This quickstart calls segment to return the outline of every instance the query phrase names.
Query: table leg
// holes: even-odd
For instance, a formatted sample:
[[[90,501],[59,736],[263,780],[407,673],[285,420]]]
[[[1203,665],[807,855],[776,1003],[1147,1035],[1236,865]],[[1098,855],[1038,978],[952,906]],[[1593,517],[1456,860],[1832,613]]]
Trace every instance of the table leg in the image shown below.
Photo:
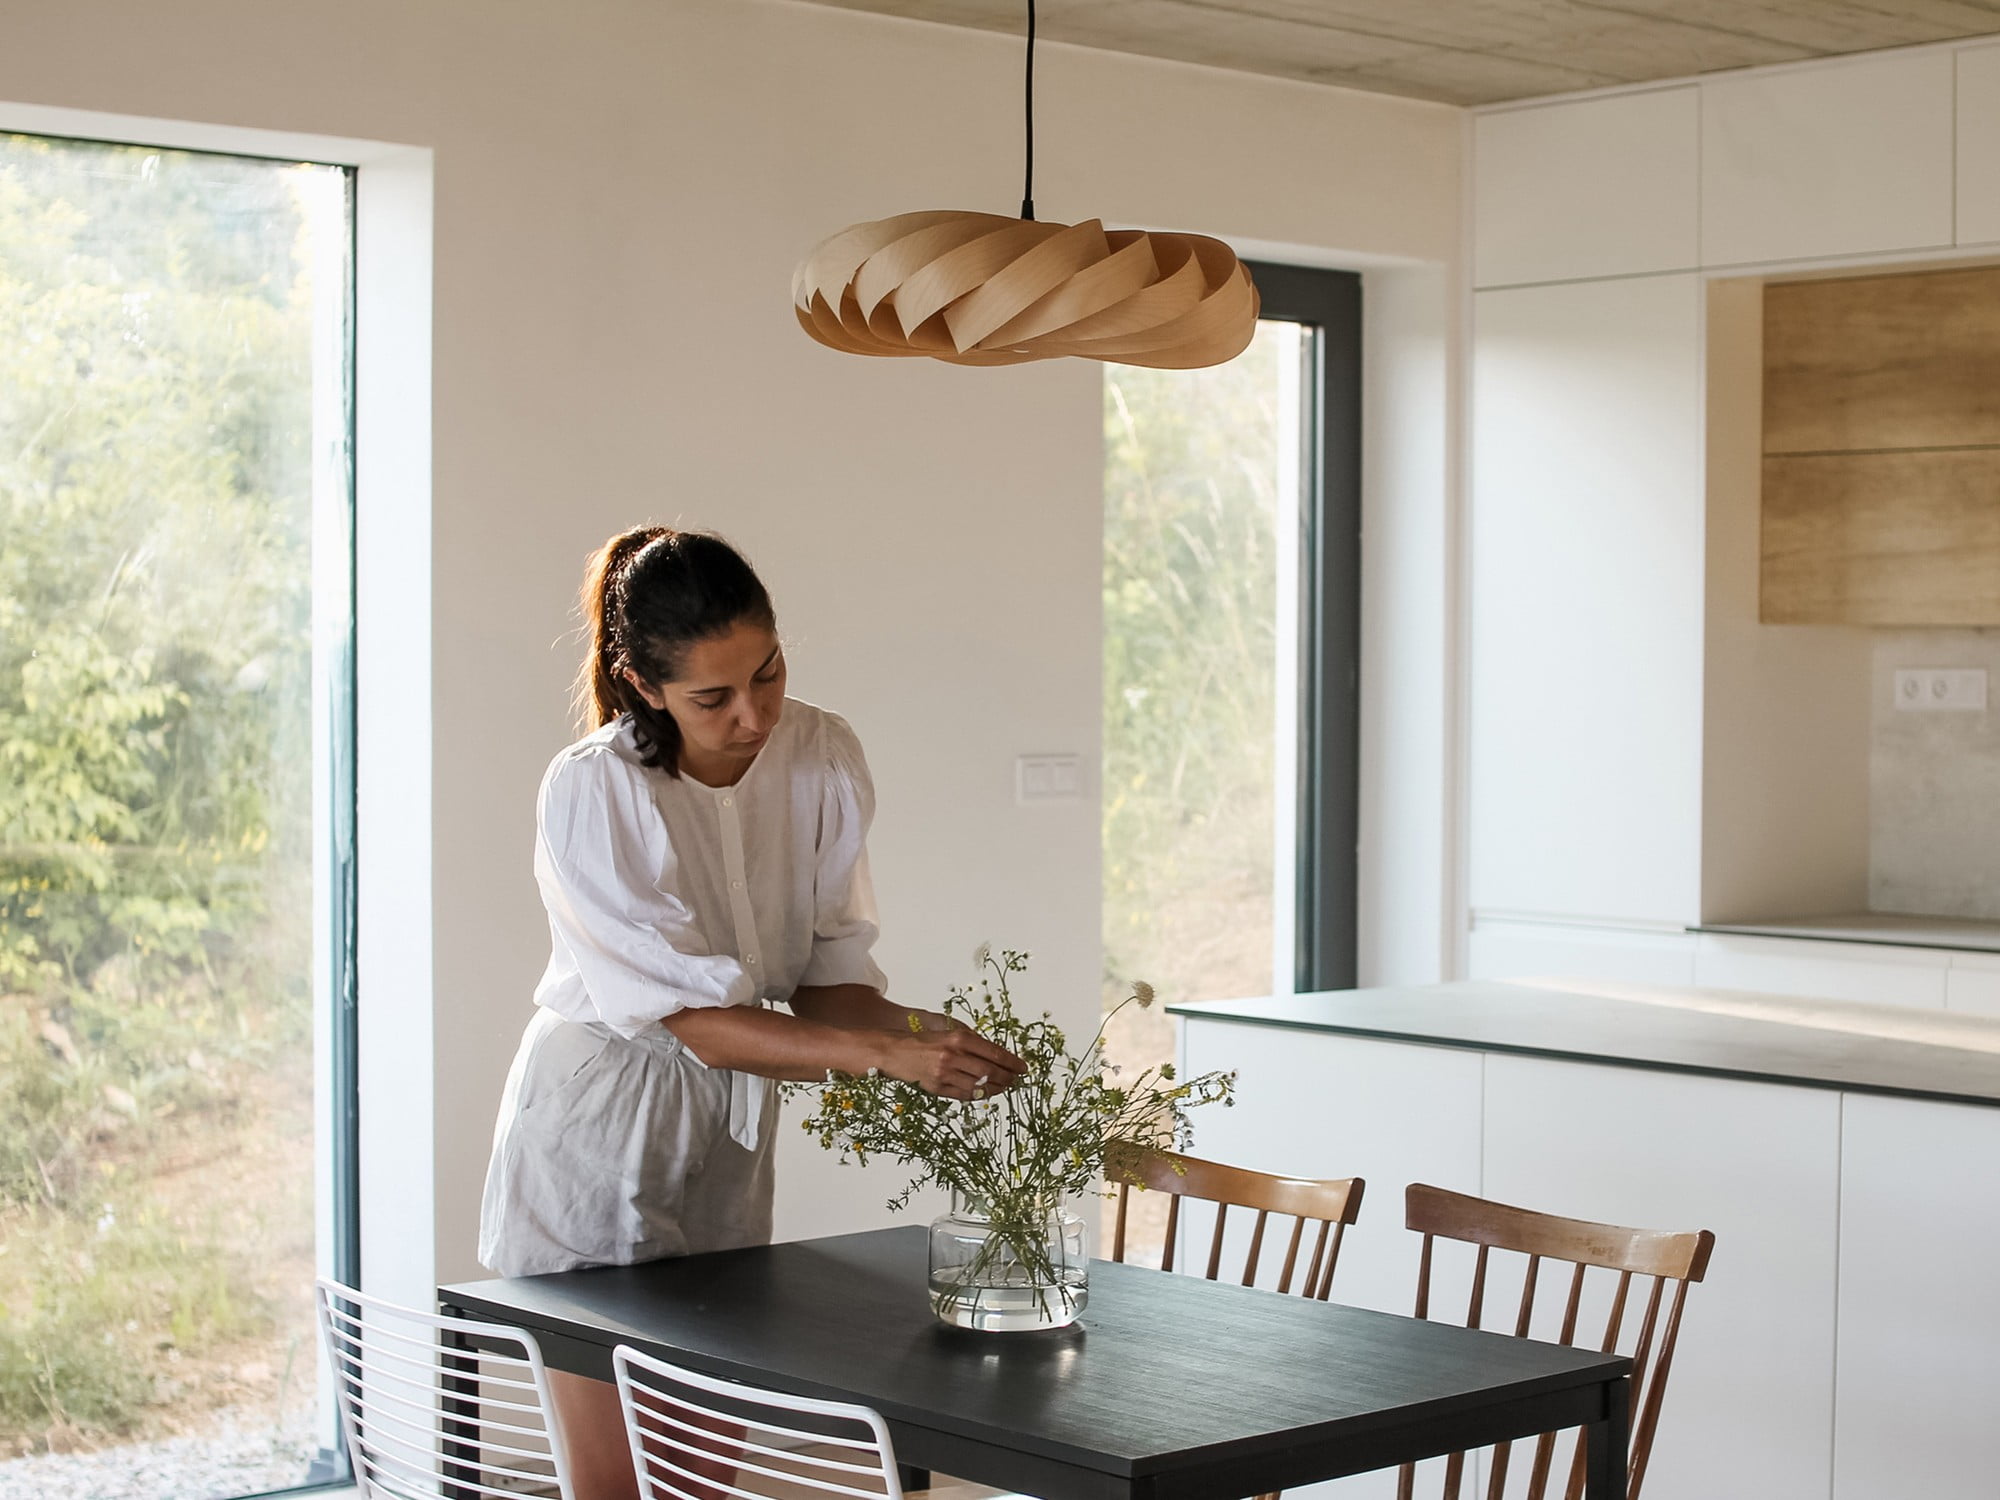
[[[1629,1417],[1631,1381],[1626,1377],[1607,1386],[1607,1413],[1602,1421],[1588,1425],[1585,1431],[1587,1454],[1585,1500],[1626,1500],[1629,1463]]]

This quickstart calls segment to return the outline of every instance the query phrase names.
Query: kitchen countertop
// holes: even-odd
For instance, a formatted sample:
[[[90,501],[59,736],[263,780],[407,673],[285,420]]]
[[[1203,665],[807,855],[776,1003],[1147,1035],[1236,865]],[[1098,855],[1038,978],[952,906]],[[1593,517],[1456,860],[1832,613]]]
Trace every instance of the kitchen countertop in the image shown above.
[[[1689,929],[1695,932],[1902,946],[2000,954],[2000,921],[1916,915],[1861,912],[1741,922],[1706,922]]]
[[[1289,1029],[1859,1092],[2000,1106],[2000,1019],[1954,1012],[1690,987],[1540,980],[1529,983],[1482,981],[1327,992],[1286,997],[1181,1003],[1166,1007],[1183,1018]]]

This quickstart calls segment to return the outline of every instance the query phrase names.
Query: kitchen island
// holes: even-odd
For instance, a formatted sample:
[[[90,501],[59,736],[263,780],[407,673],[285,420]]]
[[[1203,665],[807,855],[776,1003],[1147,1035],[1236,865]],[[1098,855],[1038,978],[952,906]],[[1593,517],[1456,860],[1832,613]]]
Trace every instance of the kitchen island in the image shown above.
[[[2000,1022],[1986,1017],[1729,991],[1603,984],[1474,982],[1176,1006],[1186,1067],[1239,1069],[1237,1108],[1198,1116],[1195,1153],[1265,1170],[1368,1179],[1366,1207],[1343,1252],[1334,1299],[1407,1312],[1415,1284],[1418,1239],[1402,1228],[1402,1187],[1415,1180],[1572,1216],[1718,1235],[1708,1281],[1693,1292],[1646,1491],[1649,1500],[1848,1500],[1998,1494],[1984,1428],[2000,1390]],[[1787,1393],[1779,1419],[1752,1425],[1741,1418],[1775,1387]],[[1488,1307],[1512,1317],[1506,1288],[1496,1284]]]

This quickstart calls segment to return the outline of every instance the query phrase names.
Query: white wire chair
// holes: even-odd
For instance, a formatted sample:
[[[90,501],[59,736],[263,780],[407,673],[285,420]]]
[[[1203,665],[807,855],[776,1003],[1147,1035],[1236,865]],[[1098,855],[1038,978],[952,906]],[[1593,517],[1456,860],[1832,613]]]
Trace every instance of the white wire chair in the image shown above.
[[[332,1363],[341,1419],[361,1500],[518,1500],[525,1494],[555,1494],[562,1500],[575,1500],[551,1405],[546,1368],[535,1337],[523,1329],[415,1311],[365,1295],[332,1279],[320,1279],[315,1290],[319,1319]]]
[[[613,1366],[642,1500],[905,1500],[892,1442],[884,1420],[868,1407],[780,1394],[713,1377],[660,1361],[622,1344],[613,1351]]]

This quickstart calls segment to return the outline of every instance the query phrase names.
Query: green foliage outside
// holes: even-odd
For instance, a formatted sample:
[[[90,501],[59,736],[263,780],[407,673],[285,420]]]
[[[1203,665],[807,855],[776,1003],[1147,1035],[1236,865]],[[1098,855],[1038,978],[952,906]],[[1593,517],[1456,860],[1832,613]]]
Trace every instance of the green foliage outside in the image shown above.
[[[1297,347],[1293,330],[1265,323],[1248,352],[1228,364],[1194,373],[1108,366],[1105,385],[1104,734],[1103,829],[1107,1008],[1133,979],[1148,979],[1168,1001],[1269,992],[1276,640],[1280,365]],[[1125,1057],[1134,1066],[1167,1054],[1169,1025],[1153,1016],[1154,1039]]]
[[[161,1185],[231,1151],[258,1123],[274,1077],[310,1089],[310,506],[311,290],[301,265],[301,177],[330,170],[0,135],[0,1237],[0,1448],[89,1441],[135,1429],[177,1394],[172,1365],[204,1346],[251,1335],[270,1318],[243,1269],[257,1250]]]

